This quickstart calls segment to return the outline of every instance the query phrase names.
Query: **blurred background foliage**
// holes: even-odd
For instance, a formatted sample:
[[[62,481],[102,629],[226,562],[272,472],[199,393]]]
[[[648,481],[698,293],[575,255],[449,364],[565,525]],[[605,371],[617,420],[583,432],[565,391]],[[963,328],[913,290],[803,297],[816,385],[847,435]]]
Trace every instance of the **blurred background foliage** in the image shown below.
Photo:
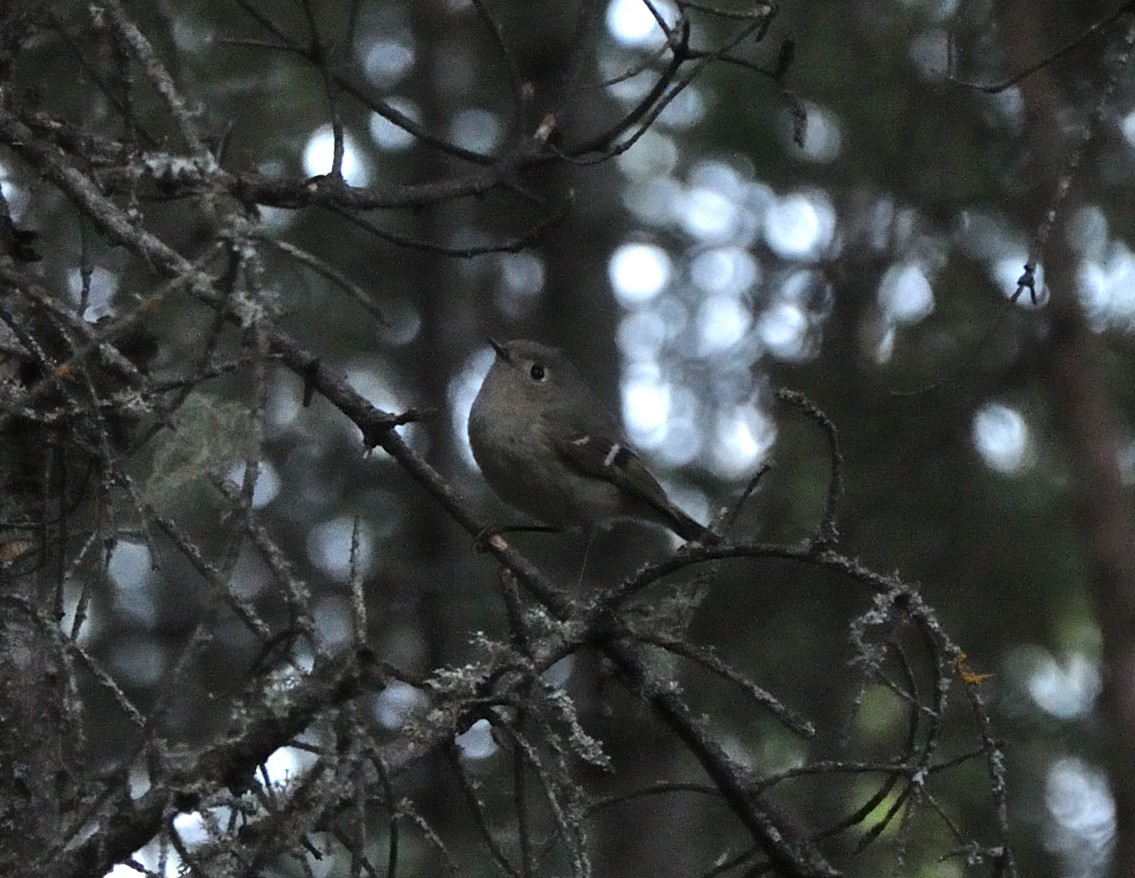
[[[1082,532],[1072,511],[1069,458],[1040,356],[1050,327],[1043,261],[1038,296],[1010,300],[1045,212],[1057,202],[1053,178],[1037,172],[1040,125],[1071,151],[1108,94],[1055,233],[1078,299],[1100,343],[1125,485],[1135,476],[1133,409],[1135,82],[1123,61],[1122,19],[1037,73],[1060,99],[1051,118],[1031,118],[1020,83],[989,94],[966,83],[993,84],[1054,52],[1112,13],[1115,2],[1028,0],[793,0],[782,2],[767,39],[735,50],[752,65],[709,63],[630,149],[607,162],[564,162],[523,182],[563,217],[536,235],[540,215],[506,192],[383,211],[259,208],[267,238],[311,252],[366,294],[366,304],[286,250],[265,245],[263,278],[278,321],[382,409],[429,412],[402,432],[495,523],[512,520],[479,479],[464,441],[465,414],[491,356],[483,336],[532,337],[562,346],[623,417],[629,436],[686,510],[706,521],[764,461],[773,463],[733,536],[794,544],[812,532],[823,509],[829,466],[822,434],[771,395],[781,385],[806,393],[837,425],[846,461],[847,493],[838,512],[842,550],[920,587],[979,673],[1008,753],[1012,826],[1021,874],[1105,875],[1116,828],[1101,710],[1101,637]],[[467,660],[474,632],[504,630],[493,564],[382,451],[364,455],[358,431],[320,398],[305,409],[295,375],[270,372],[256,508],[313,594],[317,622],[330,643],[347,640],[349,552],[356,515],[375,652],[418,673]],[[343,122],[345,182],[385,190],[446,179],[478,166],[395,127],[336,85],[334,110],[319,70],[308,60],[313,26],[300,3],[157,1],[130,4],[130,12],[173,72],[230,171],[303,178],[332,170],[332,112]],[[575,37],[576,5],[543,1],[490,3],[534,104],[519,119],[506,63],[472,4],[458,0],[313,3],[319,44],[341,71],[440,139],[491,156],[540,123],[539,100],[561,87]],[[771,561],[716,567],[692,621],[692,634],[833,734],[807,755],[884,752],[907,718],[851,668],[846,622],[867,608],[866,598],[827,574]],[[123,519],[81,638],[142,705],[155,698],[206,606],[194,573],[173,555],[158,558]],[[241,475],[250,385],[239,371],[197,386],[176,413],[177,432],[158,435],[127,463],[143,495],[209,547],[222,546],[211,474]],[[147,267],[105,241],[17,161],[2,157],[5,193],[17,224],[39,230],[44,285],[84,301],[87,320],[122,313],[152,289]],[[91,134],[121,135],[115,44],[78,3],[58,3],[58,30],[41,34],[13,60],[9,85]],[[662,62],[663,35],[642,0],[611,0],[555,135],[575,144],[613,124],[645,94]],[[700,833],[705,805],[694,797],[613,813],[598,859],[604,875],[693,875],[720,841]],[[591,548],[584,576],[582,537],[517,536],[521,548],[564,578],[607,582],[668,550],[665,536],[622,525]],[[804,745],[767,721],[731,711],[728,689],[682,669],[687,694],[746,758],[768,770],[793,764]],[[200,665],[179,678],[191,694],[169,720],[187,740],[208,738],[222,722],[203,706],[235,684],[231,669],[255,658],[249,633],[236,625]],[[617,704],[594,719],[626,777],[694,776],[666,736],[619,724],[635,707]],[[145,318],[159,342],[155,375],[194,361],[214,319],[207,311],[170,298]],[[176,200],[143,207],[147,225],[192,260],[214,235],[208,212]],[[987,782],[960,771],[936,793],[959,825],[988,820]],[[162,103],[146,88],[132,89],[138,150],[171,151],[172,131]],[[268,619],[286,613],[255,553],[245,549],[232,580]],[[416,694],[396,686],[375,699],[375,719],[394,735]],[[695,48],[719,46],[736,22],[692,9]],[[425,767],[418,780],[439,822],[456,796]],[[466,742],[473,769],[491,781],[500,752],[489,738]],[[928,863],[911,850],[912,875],[970,875],[959,858]],[[121,749],[109,704],[88,733],[110,755]],[[914,821],[908,847],[947,850],[939,825]],[[864,876],[892,868],[886,837],[855,865]],[[821,784],[793,790],[812,810],[842,810]],[[287,751],[272,771],[301,771],[303,754]],[[770,76],[788,40],[795,49],[783,79]],[[656,12],[673,22],[674,3],[652,0]],[[84,292],[80,253],[95,266]]]

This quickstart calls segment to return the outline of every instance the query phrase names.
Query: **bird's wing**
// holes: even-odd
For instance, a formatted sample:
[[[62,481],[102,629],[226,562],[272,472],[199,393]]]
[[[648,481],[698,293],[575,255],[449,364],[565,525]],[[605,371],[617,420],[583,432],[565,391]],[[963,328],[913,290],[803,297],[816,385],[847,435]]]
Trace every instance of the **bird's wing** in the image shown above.
[[[575,431],[558,434],[553,440],[561,457],[576,470],[608,481],[638,497],[657,510],[668,514],[671,505],[662,488],[634,451],[626,445],[624,440],[597,433]]]

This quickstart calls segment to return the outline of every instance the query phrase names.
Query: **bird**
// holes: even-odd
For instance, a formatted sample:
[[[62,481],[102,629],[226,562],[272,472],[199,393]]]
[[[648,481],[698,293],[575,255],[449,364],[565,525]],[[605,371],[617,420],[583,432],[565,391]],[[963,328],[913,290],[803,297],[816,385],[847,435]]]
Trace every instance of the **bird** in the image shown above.
[[[608,411],[578,371],[558,349],[531,340],[489,341],[497,354],[472,405],[467,427],[472,454],[489,486],[504,501],[555,530],[581,529],[589,532],[618,518],[644,521],[667,528],[687,542],[715,543],[718,536],[676,506],[628,443],[617,419]]]

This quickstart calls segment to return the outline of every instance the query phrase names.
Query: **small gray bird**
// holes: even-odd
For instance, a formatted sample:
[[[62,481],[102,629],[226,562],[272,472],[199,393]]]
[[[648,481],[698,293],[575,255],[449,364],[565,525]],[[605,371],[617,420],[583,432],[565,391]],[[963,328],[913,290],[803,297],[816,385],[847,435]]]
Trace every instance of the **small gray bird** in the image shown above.
[[[662,525],[688,541],[716,542],[717,536],[676,507],[624,438],[618,422],[605,408],[570,362],[556,349],[526,339],[502,343],[489,339],[497,355],[471,408],[468,431],[473,454],[487,482],[503,500],[551,527],[591,529],[612,519],[634,519]]]

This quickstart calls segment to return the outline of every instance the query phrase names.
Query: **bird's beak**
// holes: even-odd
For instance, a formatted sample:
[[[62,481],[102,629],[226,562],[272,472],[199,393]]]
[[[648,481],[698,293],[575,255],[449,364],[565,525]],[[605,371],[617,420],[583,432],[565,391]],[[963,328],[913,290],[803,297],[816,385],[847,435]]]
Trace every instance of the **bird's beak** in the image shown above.
[[[506,362],[510,362],[510,353],[506,345],[496,340],[491,337],[487,337],[487,340],[494,349],[499,357]]]

